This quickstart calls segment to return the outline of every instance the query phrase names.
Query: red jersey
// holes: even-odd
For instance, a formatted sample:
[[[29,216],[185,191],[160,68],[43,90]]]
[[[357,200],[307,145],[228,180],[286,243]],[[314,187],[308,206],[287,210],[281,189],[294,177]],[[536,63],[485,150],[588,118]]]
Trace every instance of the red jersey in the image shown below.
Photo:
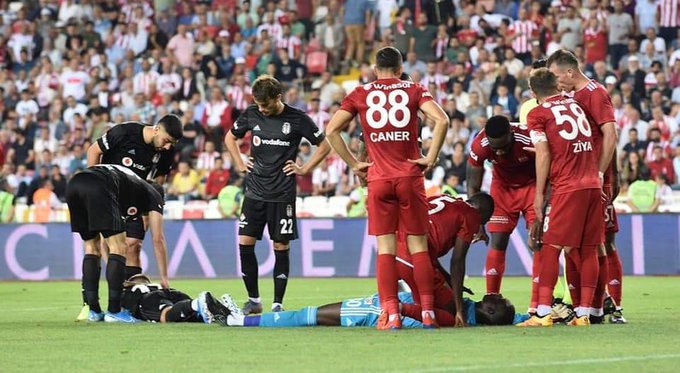
[[[598,174],[598,154],[595,149],[594,138],[594,131],[591,127],[584,111],[572,97],[554,96],[528,113],[528,125],[531,131],[531,138],[534,143],[548,141],[551,157],[551,163],[549,177],[553,194],[560,194],[585,189],[600,188]]]
[[[445,195],[429,197],[428,200],[430,207],[429,213],[430,227],[427,234],[428,244],[428,250],[432,259],[436,259],[445,255],[451,250],[454,245],[457,238],[469,243],[471,243],[474,236],[479,230],[481,223],[481,216],[479,212],[465,201]]]
[[[584,39],[586,62],[588,64],[593,64],[598,61],[605,61],[607,56],[608,41],[606,32],[602,30],[593,30],[589,28],[584,31]]]
[[[417,165],[410,163],[407,159],[417,159],[421,157],[418,141],[418,110],[425,103],[434,99],[432,95],[419,84],[407,81],[403,81],[396,79],[381,79],[356,88],[344,99],[340,109],[348,112],[354,116],[359,115],[368,155],[374,164],[368,171],[368,181],[405,177],[422,176],[422,171]]]
[[[585,87],[573,93],[573,97],[579,105],[585,112],[591,127],[595,129],[592,132],[593,143],[596,156],[596,166],[599,161],[599,155],[601,154],[603,137],[600,127],[605,124],[611,122],[616,122],[614,111],[610,96],[605,88],[595,80],[591,80]],[[610,166],[604,177],[604,185],[611,185],[611,181],[613,174],[613,168],[615,165],[615,159],[612,159]]]
[[[490,147],[484,129],[479,133],[473,141],[468,159],[468,164],[474,167],[480,168],[484,166],[484,161],[489,160],[494,164],[492,183],[501,183],[506,187],[518,188],[535,183],[535,156],[522,148],[532,146],[528,127],[514,125],[510,128],[513,132],[513,143],[509,154],[498,156]]]

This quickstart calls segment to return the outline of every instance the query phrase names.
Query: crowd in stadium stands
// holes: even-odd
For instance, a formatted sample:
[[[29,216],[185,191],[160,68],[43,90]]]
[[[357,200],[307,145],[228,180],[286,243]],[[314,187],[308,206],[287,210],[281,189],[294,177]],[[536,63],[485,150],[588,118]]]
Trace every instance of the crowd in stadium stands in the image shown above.
[[[428,193],[446,190],[464,192],[469,144],[490,115],[501,114],[517,120],[520,105],[531,97],[527,85],[532,62],[562,47],[576,52],[589,76],[604,85],[611,94],[619,131],[618,158],[623,195],[636,180],[656,180],[659,193],[671,193],[669,186],[680,187],[680,40],[680,0],[557,0],[553,1],[379,0],[180,1],[172,0],[36,0],[19,2],[0,1],[0,175],[5,192],[27,202],[63,200],[66,181],[86,165],[86,152],[91,143],[117,123],[131,120],[152,123],[167,112],[179,115],[184,123],[184,137],[177,146],[176,169],[166,184],[168,199],[213,199],[225,185],[239,182],[222,141],[241,111],[252,103],[249,85],[260,74],[271,74],[289,87],[284,99],[289,105],[306,110],[321,129],[328,122],[349,89],[373,80],[374,53],[380,46],[393,45],[404,54],[404,70],[433,93],[451,118],[440,165],[427,176]],[[299,178],[299,195],[348,195],[360,186],[343,161],[332,156],[309,176]],[[343,134],[352,151],[358,151],[360,127],[357,122]],[[302,143],[299,154],[301,163],[311,156],[310,144]],[[426,123],[420,134],[427,150],[432,132]],[[244,157],[249,153],[249,138],[239,143]]]

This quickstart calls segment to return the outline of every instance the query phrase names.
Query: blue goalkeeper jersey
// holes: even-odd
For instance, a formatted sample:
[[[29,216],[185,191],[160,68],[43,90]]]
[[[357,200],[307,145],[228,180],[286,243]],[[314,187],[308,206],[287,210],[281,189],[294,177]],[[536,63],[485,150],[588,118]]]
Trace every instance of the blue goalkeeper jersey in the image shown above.
[[[359,326],[370,327],[376,327],[381,311],[378,295],[374,295],[364,298],[351,299],[343,301],[341,306],[340,315],[341,326],[346,327],[355,327]],[[404,317],[402,321],[402,328],[422,328],[422,323],[408,317]],[[400,303],[410,304],[414,303],[411,293],[401,292],[398,295]]]

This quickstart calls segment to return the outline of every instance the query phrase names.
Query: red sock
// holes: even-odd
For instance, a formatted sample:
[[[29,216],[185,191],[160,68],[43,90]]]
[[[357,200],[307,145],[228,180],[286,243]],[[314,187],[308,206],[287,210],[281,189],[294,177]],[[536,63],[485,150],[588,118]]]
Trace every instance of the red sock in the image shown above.
[[[538,295],[540,272],[540,259],[541,261],[540,250],[533,253],[532,278],[532,288],[530,304],[530,308],[534,308],[534,309],[538,307]]]
[[[575,307],[579,307],[580,303],[581,281],[580,276],[580,267],[581,261],[579,251],[576,249],[572,249],[566,257],[566,269],[567,275],[568,287],[572,301],[572,305]]]
[[[598,277],[600,269],[599,259],[597,255],[597,246],[585,246],[580,248],[581,266],[581,271],[580,275],[581,283],[581,288],[580,307],[586,308],[597,307],[593,304],[596,300],[596,288],[598,281]],[[602,260],[606,259],[603,256]]]
[[[622,283],[623,271],[622,264],[618,255],[617,249],[607,253],[609,274],[607,287],[610,295],[616,306],[621,307],[622,293]]]
[[[396,256],[388,254],[379,254],[377,260],[377,281],[379,297],[381,301],[381,306],[383,310],[387,311],[388,315],[399,315],[399,304],[397,295],[398,289],[398,277],[396,267]]]
[[[453,327],[455,323],[455,319],[453,315],[446,311],[439,309],[434,308],[434,312],[438,323],[441,327]],[[421,306],[417,305],[409,304],[402,304],[402,315],[422,322],[422,310]]]
[[[421,253],[412,254],[413,276],[417,287],[422,308],[425,311],[432,311],[434,308],[434,271],[432,266],[432,262],[429,256],[428,252],[419,252]]]
[[[561,251],[550,246],[546,246],[541,250],[540,267],[541,265],[540,271],[538,295],[538,306],[552,306],[553,291],[559,275],[559,256]]]
[[[598,256],[597,260],[599,268],[598,276],[591,307],[598,309],[603,308],[604,298],[604,293],[606,288],[607,282],[609,276],[608,269],[608,261],[606,256]]]
[[[499,294],[500,292],[502,278],[505,270],[505,263],[506,251],[497,250],[492,248],[488,252],[485,266],[486,282],[486,288],[487,294]]]

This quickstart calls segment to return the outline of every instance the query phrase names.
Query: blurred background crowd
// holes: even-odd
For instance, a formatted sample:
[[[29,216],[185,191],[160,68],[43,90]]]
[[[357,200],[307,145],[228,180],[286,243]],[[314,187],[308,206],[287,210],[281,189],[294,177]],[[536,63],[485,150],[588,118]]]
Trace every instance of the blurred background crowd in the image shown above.
[[[428,193],[465,193],[465,167],[470,143],[491,115],[505,115],[516,121],[521,104],[531,97],[526,83],[532,62],[562,47],[575,52],[588,75],[605,86],[611,95],[619,131],[618,160],[623,197],[637,180],[646,183],[659,200],[680,188],[680,49],[678,38],[680,0],[554,0],[515,1],[419,0],[313,0],[248,1],[226,0],[181,1],[169,0],[33,0],[14,2],[0,0],[0,219],[12,205],[41,203],[59,209],[68,178],[86,166],[86,152],[91,143],[117,123],[131,120],[152,123],[167,112],[179,115],[184,123],[184,138],[177,146],[176,166],[166,183],[168,199],[183,201],[214,200],[226,186],[241,186],[221,140],[241,111],[253,102],[248,84],[261,74],[272,74],[288,87],[283,101],[306,112],[323,129],[348,91],[374,79],[371,66],[376,49],[391,44],[404,55],[404,71],[429,89],[451,118],[440,164],[427,177]],[[355,205],[363,197],[357,180],[341,160],[332,155],[317,170],[298,180],[300,196],[349,196]],[[343,134],[352,151],[359,151],[359,126],[356,122]],[[312,155],[310,144],[302,143],[298,158],[303,163]],[[429,147],[431,129],[425,124],[420,132],[424,148]],[[240,145],[244,157],[249,153],[250,140],[246,137]]]

